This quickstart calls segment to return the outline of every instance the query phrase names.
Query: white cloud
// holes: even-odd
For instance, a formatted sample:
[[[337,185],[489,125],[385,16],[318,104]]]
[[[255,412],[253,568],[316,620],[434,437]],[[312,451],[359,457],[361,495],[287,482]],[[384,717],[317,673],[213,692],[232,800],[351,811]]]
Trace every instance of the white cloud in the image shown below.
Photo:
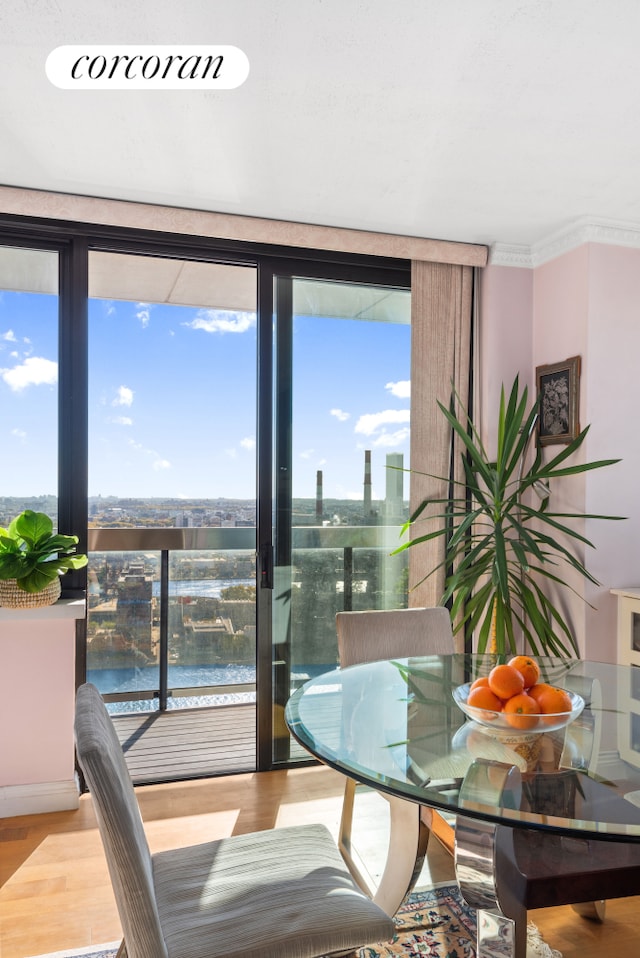
[[[384,430],[371,444],[372,446],[377,447],[393,446],[397,447],[404,443],[409,438],[410,432],[409,428],[406,427],[394,432],[388,433]]]
[[[390,382],[385,385],[385,389],[389,391],[394,396],[398,398],[405,399],[410,398],[411,388],[411,384],[410,380],[402,380],[404,381]]]
[[[9,329],[7,332],[0,335],[0,339],[2,339],[8,342],[17,342],[17,340],[13,330]]]
[[[213,309],[204,309],[199,311],[196,317],[192,322],[182,324],[194,330],[200,329],[209,333],[244,333],[256,325],[256,313],[217,310]]]
[[[410,422],[410,410],[385,410],[378,413],[365,414],[360,417],[355,427],[355,432],[369,436],[374,435],[385,428],[385,424],[401,424]]]
[[[237,457],[237,450],[234,448],[226,448],[225,452],[227,456],[232,459],[236,459]]]
[[[31,385],[56,385],[58,378],[58,367],[57,363],[42,357],[29,357],[23,363],[10,369],[0,369],[0,375],[12,391],[19,391]]]
[[[136,317],[141,323],[144,328],[149,324],[151,307],[148,303],[141,302],[136,304]]]
[[[117,417],[114,417],[109,420],[111,422],[118,425],[129,426],[133,425],[133,419],[129,417],[125,416],[121,416]]]
[[[249,451],[253,451],[256,447],[256,443],[255,438],[251,437],[246,437],[240,441],[240,446],[245,449]]]
[[[124,386],[120,386],[117,391],[117,396],[112,402],[112,406],[130,406],[132,405],[134,393],[129,387]]]
[[[341,422],[347,421],[350,417],[350,413],[344,411],[338,408],[334,408],[330,410],[330,414],[336,418]]]
[[[150,448],[148,448],[139,442],[131,438],[127,440],[129,446],[133,449],[147,456],[152,457],[153,460],[151,464],[154,471],[166,470],[172,468],[172,464],[169,460],[162,458],[158,452]]]
[[[18,428],[14,428],[11,430],[11,434],[23,442],[26,441],[27,433],[23,430]]]
[[[303,451],[299,454],[300,458],[306,460],[311,458],[315,450],[311,448]]]

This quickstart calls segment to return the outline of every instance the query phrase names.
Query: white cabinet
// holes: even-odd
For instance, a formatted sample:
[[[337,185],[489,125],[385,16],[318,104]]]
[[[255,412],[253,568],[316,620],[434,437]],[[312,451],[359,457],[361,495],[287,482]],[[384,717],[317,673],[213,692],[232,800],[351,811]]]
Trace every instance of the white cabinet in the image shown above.
[[[620,756],[636,767],[640,767],[640,588],[631,587],[620,589],[612,589],[611,593],[617,596],[617,660],[620,665],[632,666],[621,679],[623,686],[616,691],[621,705],[628,706],[629,712],[625,714],[626,708],[621,708],[618,732],[618,741]]]
[[[640,588],[631,587],[624,589],[612,589],[611,594],[618,596],[617,625],[617,660],[619,664],[623,664],[640,666]]]

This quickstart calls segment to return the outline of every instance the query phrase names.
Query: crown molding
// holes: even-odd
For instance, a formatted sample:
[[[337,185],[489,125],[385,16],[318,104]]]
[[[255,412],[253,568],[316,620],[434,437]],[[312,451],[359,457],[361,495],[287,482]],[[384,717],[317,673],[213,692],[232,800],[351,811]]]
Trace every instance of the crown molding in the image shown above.
[[[532,247],[497,243],[491,246],[489,254],[488,265],[493,265],[526,268],[530,269],[534,267],[532,251]]]
[[[589,217],[583,217],[530,246],[495,243],[490,249],[489,264],[525,268],[535,268],[579,247],[588,243],[620,246],[640,249],[640,224]]]

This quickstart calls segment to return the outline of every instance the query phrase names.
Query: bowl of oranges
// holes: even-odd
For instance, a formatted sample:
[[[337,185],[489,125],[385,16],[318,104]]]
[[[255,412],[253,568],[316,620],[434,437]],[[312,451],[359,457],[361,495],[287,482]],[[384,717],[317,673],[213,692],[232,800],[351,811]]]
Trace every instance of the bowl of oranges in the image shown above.
[[[551,732],[566,727],[579,716],[585,704],[581,696],[569,690],[548,684],[540,680],[541,676],[540,668],[533,658],[525,655],[517,655],[506,663],[497,665],[487,675],[455,688],[452,693],[455,702],[465,715],[480,725],[495,731]]]

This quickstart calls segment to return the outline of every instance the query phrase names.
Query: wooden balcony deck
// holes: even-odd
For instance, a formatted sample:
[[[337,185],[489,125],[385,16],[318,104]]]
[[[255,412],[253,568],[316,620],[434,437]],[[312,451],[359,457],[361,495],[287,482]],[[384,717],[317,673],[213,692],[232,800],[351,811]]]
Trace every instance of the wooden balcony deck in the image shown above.
[[[256,708],[254,704],[236,704],[207,708],[178,709],[153,713],[134,713],[112,716],[118,736],[122,744],[129,770],[135,784],[141,784],[209,777],[235,772],[252,771],[256,769]]]

